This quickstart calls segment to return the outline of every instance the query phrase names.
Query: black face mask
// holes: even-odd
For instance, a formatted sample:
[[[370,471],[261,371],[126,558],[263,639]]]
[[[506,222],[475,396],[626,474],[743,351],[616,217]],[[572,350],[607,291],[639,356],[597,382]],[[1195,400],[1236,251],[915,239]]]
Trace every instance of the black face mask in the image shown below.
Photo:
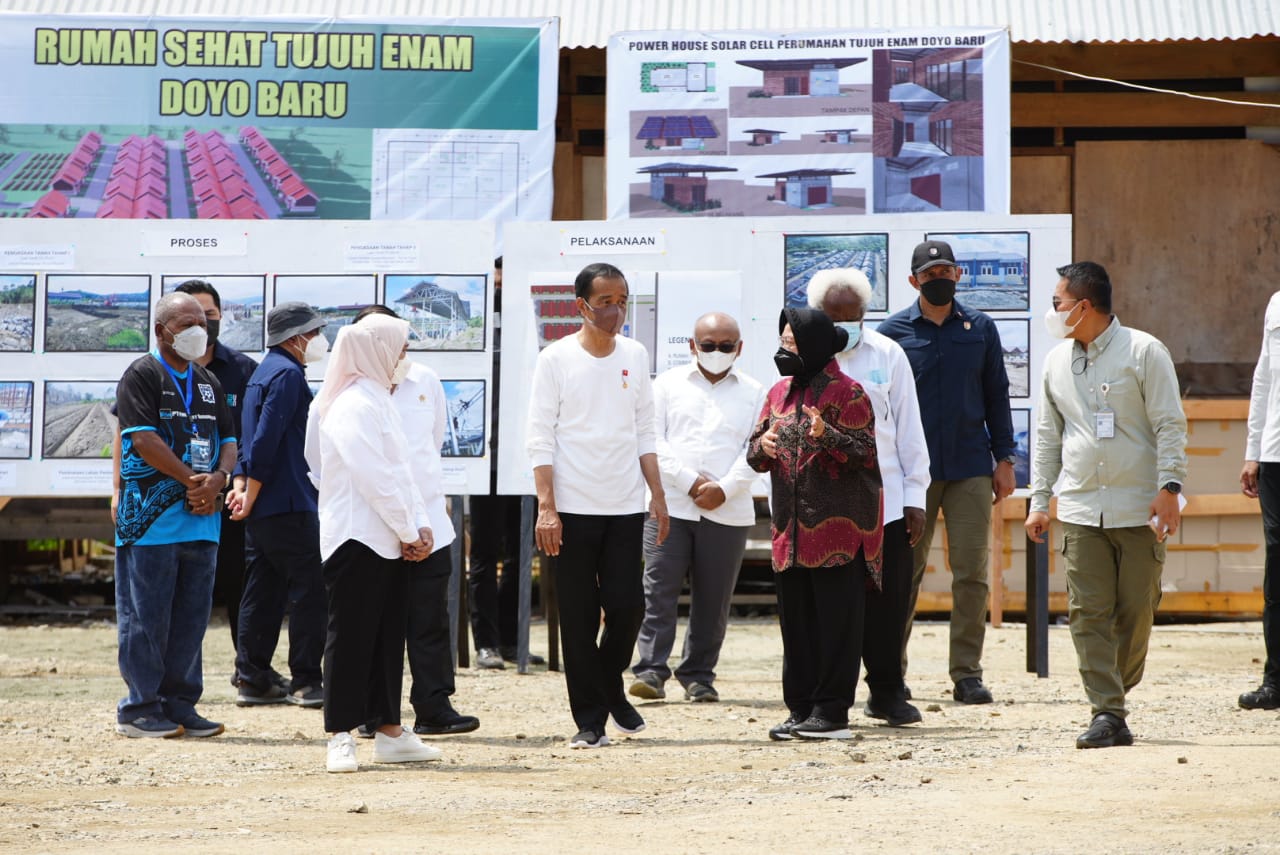
[[[781,376],[794,376],[802,372],[805,366],[804,361],[798,354],[783,348],[779,348],[774,357],[775,364]]]
[[[220,319],[211,319],[207,318],[206,321],[208,344],[213,345],[217,341],[220,330]]]
[[[954,297],[956,284],[953,280],[946,278],[936,278],[920,284],[920,292],[932,306],[943,307],[951,303]]]

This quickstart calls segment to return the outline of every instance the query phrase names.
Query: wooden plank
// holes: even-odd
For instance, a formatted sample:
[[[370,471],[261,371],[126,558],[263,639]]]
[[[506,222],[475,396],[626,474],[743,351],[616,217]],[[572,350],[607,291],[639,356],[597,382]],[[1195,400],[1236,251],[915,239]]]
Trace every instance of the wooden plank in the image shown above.
[[[1011,211],[1015,214],[1046,214],[1071,213],[1072,157],[1065,155],[1051,156],[1016,156],[1011,159]]]
[[[1280,77],[1280,38],[1268,36],[1244,40],[1229,40],[1202,42],[1164,42],[1151,44],[1017,43],[1012,44],[1012,77],[1013,81],[1073,79],[1064,75],[1025,64],[1033,63],[1100,77],[1128,80],[1177,79],[1193,75],[1198,78]]]
[[[12,497],[0,497],[0,512],[2,512],[12,499]]]
[[[1169,140],[1163,141],[1078,142],[1076,146],[1073,209],[1078,215],[1073,220],[1073,259],[1102,261],[1114,286],[1112,308],[1125,325],[1151,334],[1168,345],[1177,363],[1256,363],[1262,334],[1262,313],[1276,286],[1265,272],[1280,269],[1280,241],[1275,232],[1276,200],[1280,198],[1280,150],[1257,140]],[[1195,323],[1188,323],[1168,306],[1195,306]],[[1248,270],[1248,274],[1224,278],[1224,270]]]
[[[581,220],[583,207],[582,180],[582,157],[575,154],[574,145],[570,142],[555,142],[553,166],[553,182],[554,186],[552,220]]]
[[[1220,420],[1225,421],[1238,420],[1242,421],[1247,419],[1249,400],[1242,399],[1187,399],[1182,402],[1184,413],[1188,420]]]
[[[1258,543],[1168,543],[1167,550],[1171,552],[1212,552],[1245,553],[1254,552],[1262,548],[1262,544]]]
[[[989,613],[992,626],[998,627],[1002,625],[1004,588],[1003,583],[1005,531],[1001,502],[996,506],[1000,513],[993,513],[991,518],[990,549]]]
[[[1187,505],[1181,514],[1186,517],[1243,516],[1255,516],[1260,514],[1258,500],[1247,497],[1240,493],[1231,493],[1227,494],[1191,494],[1187,496]]]
[[[1255,617],[1260,615],[1263,607],[1263,594],[1259,591],[1244,592],[1164,592],[1158,614],[1211,615],[1228,615],[1238,617]],[[917,608],[917,614],[930,613],[934,614],[950,612],[952,595],[948,592],[936,592],[920,591]],[[1026,613],[1026,593],[1019,591],[1010,591],[1005,593],[1005,611],[1010,612]],[[1049,592],[1049,608],[1051,613],[1066,614],[1068,606],[1066,592]]]
[[[1196,94],[1251,103],[1231,104],[1187,98],[1178,95],[1133,91],[1118,93],[1039,93],[1015,92],[1011,94],[1011,126],[1016,127],[1159,127],[1280,126],[1280,92],[1209,92]]]

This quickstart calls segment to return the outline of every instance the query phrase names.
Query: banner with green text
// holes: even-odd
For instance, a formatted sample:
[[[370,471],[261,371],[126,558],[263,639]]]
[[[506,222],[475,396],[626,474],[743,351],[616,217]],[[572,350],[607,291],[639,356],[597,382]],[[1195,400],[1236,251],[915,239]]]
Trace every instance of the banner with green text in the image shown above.
[[[0,217],[188,219],[548,219],[551,211],[558,36],[556,19],[285,19],[35,16],[0,14]]]

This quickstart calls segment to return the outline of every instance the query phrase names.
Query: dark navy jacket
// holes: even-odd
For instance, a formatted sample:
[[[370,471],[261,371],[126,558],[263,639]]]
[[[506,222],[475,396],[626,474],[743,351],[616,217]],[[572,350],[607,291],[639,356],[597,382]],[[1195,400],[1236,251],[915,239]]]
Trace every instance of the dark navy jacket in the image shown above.
[[[250,379],[246,390],[241,421],[240,456],[236,472],[261,481],[262,485],[250,515],[253,520],[288,512],[317,512],[317,492],[307,476],[308,467],[303,456],[308,412],[313,397],[302,365],[279,346],[271,348]]]
[[[907,308],[887,318],[877,330],[898,342],[908,357],[915,376],[923,426],[930,456],[932,480],[940,481],[992,475],[995,461],[1011,456],[1015,450],[1008,391],[1009,385],[1003,359],[1003,351],[995,323],[985,314],[953,300],[951,315],[940,326],[922,316],[918,298]]]

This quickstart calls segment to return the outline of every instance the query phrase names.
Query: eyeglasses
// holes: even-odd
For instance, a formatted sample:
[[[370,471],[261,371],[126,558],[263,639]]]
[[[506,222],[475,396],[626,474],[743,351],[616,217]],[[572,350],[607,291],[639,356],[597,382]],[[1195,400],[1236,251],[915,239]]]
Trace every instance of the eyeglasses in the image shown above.
[[[703,352],[708,353],[716,351],[723,353],[732,353],[736,351],[738,346],[738,342],[721,342],[703,341],[697,343],[697,347]]]
[[[1054,296],[1051,301],[1054,312],[1061,311],[1063,303],[1058,296]],[[1082,300],[1076,299],[1071,299],[1067,301],[1072,305],[1078,304]]]
[[[787,349],[793,349],[797,347],[796,340],[792,337],[781,336],[778,340],[780,346]]]

